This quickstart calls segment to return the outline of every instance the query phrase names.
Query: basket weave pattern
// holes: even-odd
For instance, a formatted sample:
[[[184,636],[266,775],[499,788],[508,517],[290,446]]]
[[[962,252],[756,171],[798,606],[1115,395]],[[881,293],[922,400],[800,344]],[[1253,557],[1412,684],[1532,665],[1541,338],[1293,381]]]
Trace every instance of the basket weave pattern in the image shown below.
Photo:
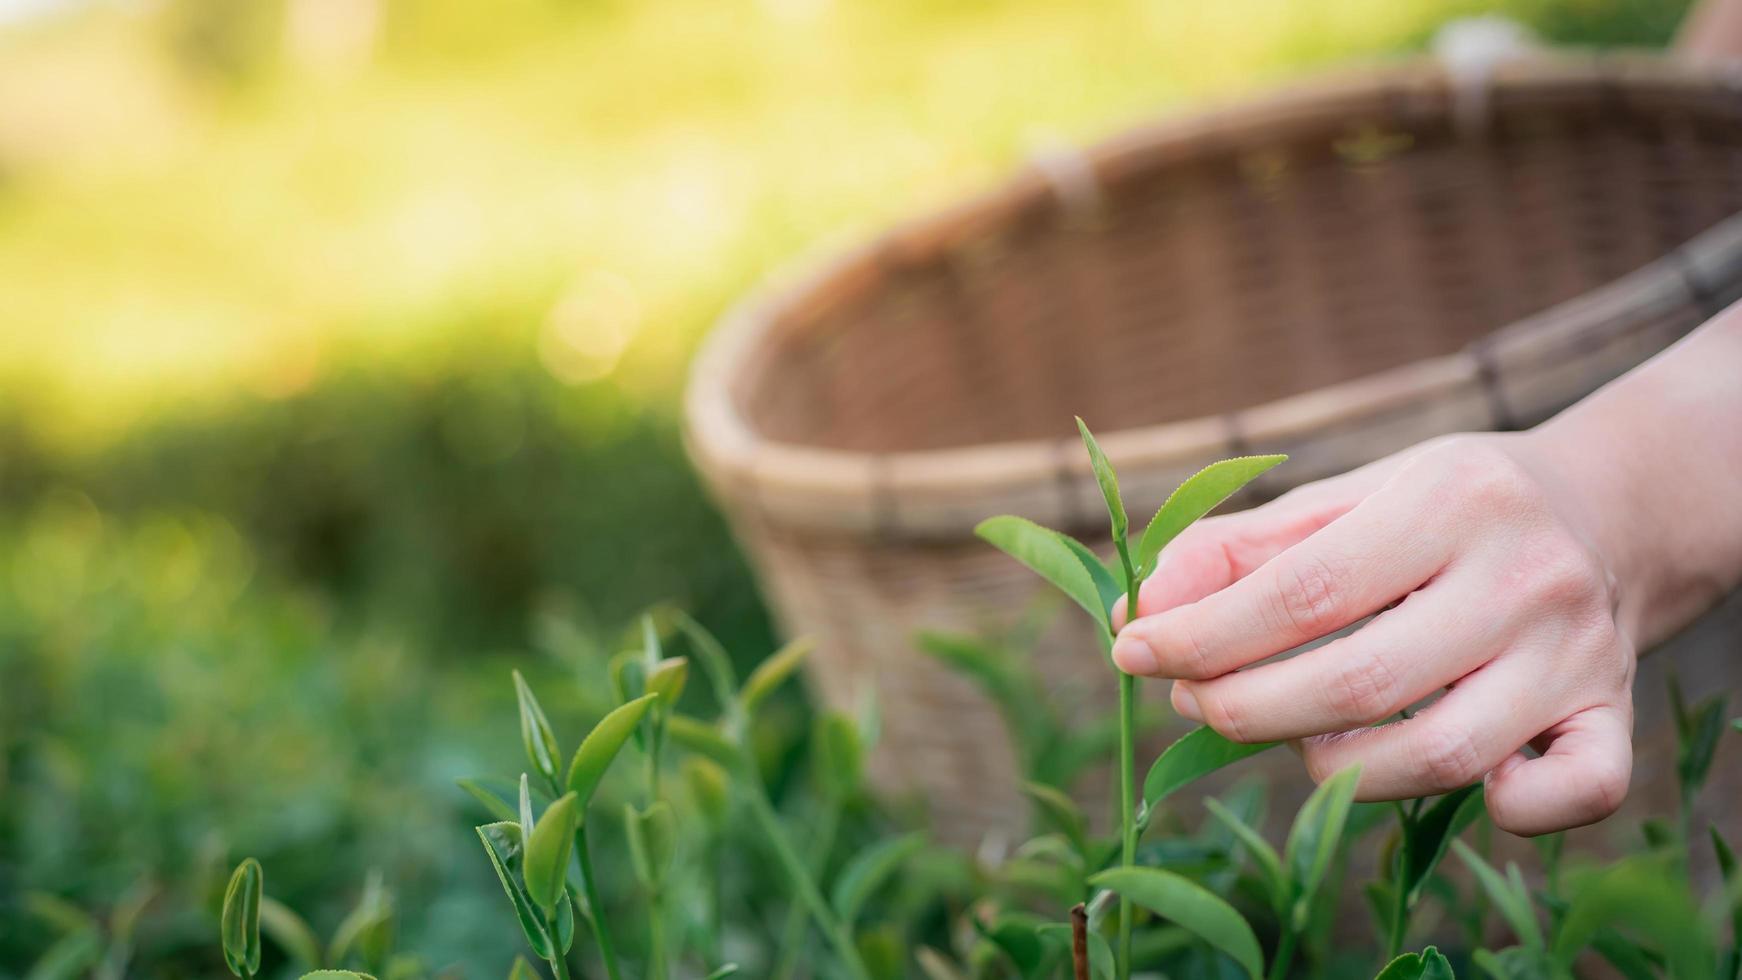
[[[980,518],[1010,512],[1092,536],[1105,518],[1071,421],[1079,413],[1095,427],[1137,514],[1155,506],[1184,477],[1217,457],[1283,451],[1294,457],[1236,503],[1248,504],[1447,432],[1531,426],[1654,354],[1742,294],[1742,176],[1742,86],[1738,79],[1643,56],[1545,58],[1498,67],[1480,92],[1479,113],[1434,63],[1415,63],[1342,77],[1270,99],[1154,126],[1073,156],[1044,161],[997,191],[909,227],[750,300],[726,319],[697,363],[687,404],[689,447],[753,558],[784,628],[820,639],[809,678],[826,704],[850,708],[869,684],[879,693],[886,735],[872,774],[887,791],[919,791],[947,837],[1026,825],[1009,741],[994,710],[969,686],[913,649],[918,627],[975,630],[1010,621],[1036,593],[1038,580],[970,535]],[[1084,624],[1057,627],[1040,655],[1051,676],[1099,678],[1103,669]]]

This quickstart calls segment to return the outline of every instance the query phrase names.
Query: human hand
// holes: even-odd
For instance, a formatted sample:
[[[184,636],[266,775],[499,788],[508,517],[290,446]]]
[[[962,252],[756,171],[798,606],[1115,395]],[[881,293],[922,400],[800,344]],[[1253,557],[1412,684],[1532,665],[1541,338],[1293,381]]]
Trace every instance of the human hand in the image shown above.
[[[1138,619],[1123,627],[1113,648],[1117,666],[1134,674],[1172,679],[1175,710],[1239,742],[1294,740],[1315,780],[1361,763],[1357,799],[1382,800],[1440,794],[1485,778],[1487,807],[1496,825],[1519,835],[1539,834],[1598,821],[1619,807],[1629,784],[1636,638],[1618,620],[1615,579],[1589,528],[1589,511],[1534,434],[1465,436],[1436,441],[1346,475],[1301,488],[1261,508],[1199,522],[1172,543],[1139,594]],[[1376,615],[1356,631],[1274,664],[1263,661]],[[1410,719],[1370,727],[1443,690],[1446,694]]]

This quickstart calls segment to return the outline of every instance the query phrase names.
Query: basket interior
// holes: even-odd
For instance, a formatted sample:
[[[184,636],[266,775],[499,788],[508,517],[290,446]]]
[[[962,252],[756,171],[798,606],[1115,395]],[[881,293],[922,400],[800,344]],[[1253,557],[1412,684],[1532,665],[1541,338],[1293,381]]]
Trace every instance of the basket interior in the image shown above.
[[[1742,208],[1742,114],[1706,100],[1636,109],[1595,85],[1546,100],[1497,101],[1481,135],[1459,135],[1444,114],[1287,128],[1271,140],[1258,131],[1169,154],[1108,179],[1093,221],[1068,214],[1044,188],[919,261],[881,262],[870,280],[844,275],[815,288],[839,293],[789,305],[767,332],[757,368],[743,376],[735,396],[751,427],[776,441],[864,452],[910,451],[1070,435],[1075,414],[1108,431],[1228,412],[1457,350],[1496,328],[1592,289],[1648,263]]]

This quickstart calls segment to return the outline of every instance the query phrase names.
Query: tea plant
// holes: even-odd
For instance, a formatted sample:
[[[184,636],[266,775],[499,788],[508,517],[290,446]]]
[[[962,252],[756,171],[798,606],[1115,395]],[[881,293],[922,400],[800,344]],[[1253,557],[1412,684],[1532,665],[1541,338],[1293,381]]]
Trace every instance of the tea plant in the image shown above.
[[[1693,805],[1712,770],[1728,707],[1721,695],[1692,706],[1671,686],[1679,739],[1677,820],[1645,823],[1641,852],[1603,868],[1566,859],[1561,834],[1540,841],[1541,883],[1534,887],[1516,863],[1493,863],[1480,785],[1425,800],[1356,805],[1357,769],[1335,773],[1309,794],[1279,848],[1263,836],[1264,789],[1249,784],[1203,803],[1207,817],[1189,826],[1173,798],[1197,780],[1273,747],[1235,743],[1202,726],[1172,743],[1136,782],[1137,682],[1122,674],[1113,722],[1068,723],[1016,642],[933,635],[920,638],[931,654],[976,679],[1004,709],[1018,742],[1040,833],[1011,847],[990,838],[972,857],[930,844],[923,831],[890,832],[857,846],[843,829],[870,806],[863,792],[865,758],[879,736],[877,710],[819,714],[809,732],[809,804],[801,837],[770,795],[757,739],[771,695],[800,668],[811,647],[800,639],[760,662],[741,682],[722,644],[687,615],[663,608],[643,617],[604,670],[612,703],[570,754],[525,677],[512,673],[525,769],[515,780],[469,779],[460,783],[495,820],[475,827],[521,940],[553,978],[723,978],[740,972],[727,916],[744,917],[744,898],[768,913],[769,946],[754,975],[891,980],[917,974],[931,980],[1124,980],[1139,966],[1182,978],[1276,980],[1302,975],[1329,980],[1448,980],[1470,966],[1496,980],[1571,980],[1582,956],[1598,956],[1626,980],[1742,980],[1742,874],[1730,843],[1713,827],[1696,834]],[[1115,564],[1104,563],[1085,544],[1016,517],[992,518],[979,533],[1041,575],[1091,615],[1109,657],[1116,601],[1132,616],[1138,587],[1176,534],[1282,458],[1252,457],[1218,463],[1186,480],[1133,543],[1115,475],[1085,425],[1081,433],[1109,513]],[[424,965],[392,950],[393,903],[376,877],[328,943],[266,892],[264,869],[250,858],[235,869],[220,912],[221,951],[232,973],[246,980],[262,973],[264,935],[285,962],[313,977],[418,980]],[[112,977],[124,971],[128,902],[117,907],[109,927],[43,897],[36,906],[65,929],[40,977],[72,976],[95,961],[107,935]],[[1377,943],[1372,959],[1332,946],[1351,848],[1389,821],[1393,828],[1379,850],[1380,878],[1364,885]],[[1111,753],[1119,760],[1113,835],[1099,835],[1068,791],[1081,771]],[[726,896],[725,857],[744,850],[770,859],[781,895]],[[1420,910],[1436,904],[1462,932],[1462,946],[1410,948]],[[620,831],[630,881],[603,880],[593,854],[599,829]],[[1709,846],[1723,885],[1701,898],[1688,882],[1697,851]],[[1484,948],[1490,909],[1505,925],[1511,945]],[[508,964],[510,980],[539,976],[521,955]],[[1471,886],[1441,870],[1449,853]],[[604,884],[633,901],[607,907]],[[701,699],[715,706],[705,717],[683,708]],[[590,937],[591,955],[576,949],[577,931]]]

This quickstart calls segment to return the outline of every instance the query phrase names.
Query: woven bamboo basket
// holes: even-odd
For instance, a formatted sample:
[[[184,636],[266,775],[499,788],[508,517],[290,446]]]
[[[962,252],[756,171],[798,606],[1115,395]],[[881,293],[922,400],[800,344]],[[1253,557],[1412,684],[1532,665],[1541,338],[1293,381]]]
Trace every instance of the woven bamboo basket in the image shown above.
[[[971,535],[981,518],[1006,512],[1103,539],[1106,520],[1071,418],[1086,417],[1118,470],[1133,513],[1148,512],[1184,477],[1217,457],[1280,451],[1292,456],[1233,505],[1250,504],[1443,433],[1531,426],[1667,346],[1742,293],[1742,148],[1742,78],[1642,55],[1547,55],[1500,64],[1474,80],[1425,60],[1336,77],[1234,107],[1167,121],[1080,152],[1050,154],[1000,188],[769,287],[732,311],[695,363],[686,408],[689,449],[748,551],[783,629],[820,639],[807,679],[824,704],[850,709],[874,688],[885,722],[872,777],[885,791],[922,797],[943,835],[962,841],[1027,825],[1012,748],[997,712],[971,686],[914,648],[916,629],[980,630],[1010,622],[1043,588],[1036,577]],[[1084,617],[1063,616],[1037,655],[1059,688],[1110,686]]]

